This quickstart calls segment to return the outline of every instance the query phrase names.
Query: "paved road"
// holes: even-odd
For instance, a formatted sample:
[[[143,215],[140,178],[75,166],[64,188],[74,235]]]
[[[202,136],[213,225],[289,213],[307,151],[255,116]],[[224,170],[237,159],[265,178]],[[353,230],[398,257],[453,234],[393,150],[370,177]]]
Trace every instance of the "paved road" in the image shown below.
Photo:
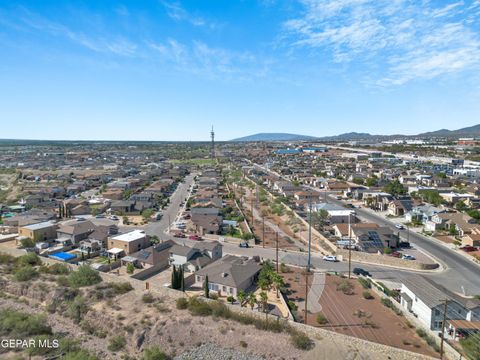
[[[410,231],[409,237],[410,241],[442,263],[447,269],[442,272],[431,273],[427,275],[450,290],[458,293],[462,293],[464,288],[468,295],[480,294],[480,267],[476,264],[461,255],[439,243],[438,241],[417,233]],[[390,227],[395,233],[399,230],[395,228],[395,223],[364,209],[356,208],[357,215],[368,221],[374,222],[384,226]],[[330,197],[328,201],[342,205],[342,202]]]
[[[177,188],[170,198],[170,202],[167,208],[163,210],[163,216],[161,220],[156,222],[152,222],[143,227],[148,235],[155,235],[162,239],[174,238],[165,234],[165,232],[169,225],[173,223],[181,207],[180,205],[185,199],[188,195],[190,186],[193,184],[193,180],[196,174],[191,174],[184,178],[183,182],[179,184]]]

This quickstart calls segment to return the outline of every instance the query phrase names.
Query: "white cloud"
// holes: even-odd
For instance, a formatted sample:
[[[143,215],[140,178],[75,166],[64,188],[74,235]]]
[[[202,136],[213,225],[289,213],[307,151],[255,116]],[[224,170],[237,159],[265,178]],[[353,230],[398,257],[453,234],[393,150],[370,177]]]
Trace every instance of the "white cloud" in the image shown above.
[[[398,85],[420,78],[429,79],[447,74],[468,70],[480,65],[480,34],[473,26],[474,19],[469,18],[472,11],[477,8],[479,1],[466,3],[462,1],[453,2],[440,8],[435,8],[430,1],[385,0],[301,0],[304,10],[302,16],[286,21],[284,25],[289,43],[295,48],[301,47],[331,53],[333,61],[346,63],[355,62],[362,64],[369,71],[369,65],[374,61],[378,79],[377,83],[383,85]]]
[[[162,5],[165,7],[168,16],[174,20],[179,21],[185,21],[193,25],[193,26],[215,28],[217,25],[213,22],[208,21],[202,17],[194,15],[190,13],[186,10],[177,2],[173,2],[161,1]]]

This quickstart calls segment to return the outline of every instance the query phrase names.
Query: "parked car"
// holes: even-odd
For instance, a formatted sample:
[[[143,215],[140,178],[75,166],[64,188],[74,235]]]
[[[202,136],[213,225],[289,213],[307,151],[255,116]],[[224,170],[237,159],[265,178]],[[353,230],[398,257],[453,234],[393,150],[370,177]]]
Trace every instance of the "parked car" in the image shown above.
[[[467,245],[466,246],[459,248],[462,250],[466,252],[472,252],[477,250],[477,248],[473,246]]]
[[[175,233],[173,236],[177,238],[186,238],[186,235],[182,233]]]
[[[323,260],[325,261],[336,262],[337,260],[336,256],[328,255],[324,256],[323,255]]]
[[[196,235],[190,235],[188,238],[191,240],[195,240],[199,241],[197,240],[202,240],[202,238],[200,236]]]
[[[367,271],[361,268],[354,268],[353,271],[354,274],[358,276],[360,275],[368,277],[371,277],[371,274]]]
[[[242,248],[248,248],[250,247],[248,243],[246,242],[241,242],[240,244],[239,242],[239,247]]]
[[[403,230],[405,228],[404,225],[400,224],[396,224],[395,227],[398,229]]]
[[[405,254],[402,257],[402,259],[407,260],[416,260],[416,259],[413,255]]]

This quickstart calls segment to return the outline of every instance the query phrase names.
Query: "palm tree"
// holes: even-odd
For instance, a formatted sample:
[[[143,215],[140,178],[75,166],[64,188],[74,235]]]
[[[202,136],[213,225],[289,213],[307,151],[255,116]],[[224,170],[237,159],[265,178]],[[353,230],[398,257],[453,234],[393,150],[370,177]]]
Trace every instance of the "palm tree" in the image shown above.
[[[276,291],[277,297],[278,299],[279,295],[279,290],[284,287],[284,282],[282,277],[276,273],[271,274],[272,284]]]
[[[268,297],[267,293],[265,291],[261,291],[263,292],[260,292],[260,301],[262,305],[264,313],[265,312],[267,311]]]
[[[237,297],[240,303],[241,307],[245,306],[244,305],[244,303],[246,299],[246,293],[242,290],[241,289],[238,293]]]
[[[248,296],[247,301],[251,308],[252,311],[257,301],[256,296],[253,292],[252,292],[248,294]]]

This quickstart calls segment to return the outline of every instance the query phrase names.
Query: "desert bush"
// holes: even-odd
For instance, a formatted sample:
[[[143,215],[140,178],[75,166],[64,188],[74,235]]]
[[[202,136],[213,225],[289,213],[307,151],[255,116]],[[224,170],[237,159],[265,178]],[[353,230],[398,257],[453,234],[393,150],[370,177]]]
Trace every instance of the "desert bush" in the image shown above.
[[[87,265],[80,265],[77,270],[70,273],[68,277],[69,284],[73,287],[77,288],[79,287],[90,286],[101,282],[102,279],[98,272]]]
[[[192,315],[201,316],[207,316],[212,314],[212,310],[208,304],[197,297],[192,297],[188,303],[188,308],[190,312]]]
[[[364,296],[362,297],[368,300],[373,299],[374,297],[371,293],[370,291],[366,290],[364,290],[362,294]]]
[[[38,277],[38,273],[35,268],[34,268],[30,265],[25,265],[20,268],[16,270],[15,269],[14,276],[15,280],[18,281],[22,282],[31,280]]]
[[[189,308],[188,307],[188,300],[185,298],[180,298],[176,300],[176,308],[181,310]]]
[[[10,309],[0,310],[0,336],[3,337],[8,336],[8,338],[25,338],[30,336],[43,335],[48,335],[52,334],[52,329],[48,324],[45,316],[29,314],[23,312]]]
[[[18,257],[16,261],[19,266],[25,265],[29,265],[33,266],[37,265],[41,265],[41,260],[38,255],[32,252],[31,252],[24,255]]]
[[[371,287],[371,281],[372,280],[361,277],[357,279],[359,280],[358,281],[364,289],[370,289]]]
[[[39,270],[40,272],[49,274],[54,275],[66,275],[70,273],[70,270],[68,266],[64,264],[60,263],[54,263],[56,264],[40,266]]]
[[[420,328],[416,330],[417,335],[423,338],[427,336],[426,331]]]
[[[154,298],[152,294],[150,293],[144,293],[142,297],[142,301],[145,303],[153,303],[155,299]]]
[[[293,344],[295,348],[303,350],[308,350],[313,347],[313,343],[312,341],[306,334],[298,332],[298,333],[293,334],[291,337],[292,344]]]
[[[67,313],[69,317],[73,319],[73,320],[76,324],[80,323],[80,322],[83,317],[88,311],[88,307],[85,300],[82,296],[77,296],[73,301],[69,303],[67,310]]]
[[[168,360],[169,358],[159,347],[155,346],[154,347],[146,348],[143,355],[143,360]]]
[[[316,319],[317,323],[321,325],[327,324],[328,322],[328,320],[324,314],[320,313],[318,313]]]
[[[112,283],[108,283],[108,286],[112,288],[115,292],[115,294],[119,295],[124,294],[132,290],[133,290],[133,288],[130,282],[110,282]]]
[[[345,279],[346,280],[343,280],[339,283],[337,285],[337,291],[341,291],[345,294],[348,295],[352,295],[353,293],[354,286],[349,281]]]
[[[126,344],[126,341],[124,337],[119,335],[118,336],[112,337],[109,341],[108,350],[112,352],[116,352],[124,348]]]

